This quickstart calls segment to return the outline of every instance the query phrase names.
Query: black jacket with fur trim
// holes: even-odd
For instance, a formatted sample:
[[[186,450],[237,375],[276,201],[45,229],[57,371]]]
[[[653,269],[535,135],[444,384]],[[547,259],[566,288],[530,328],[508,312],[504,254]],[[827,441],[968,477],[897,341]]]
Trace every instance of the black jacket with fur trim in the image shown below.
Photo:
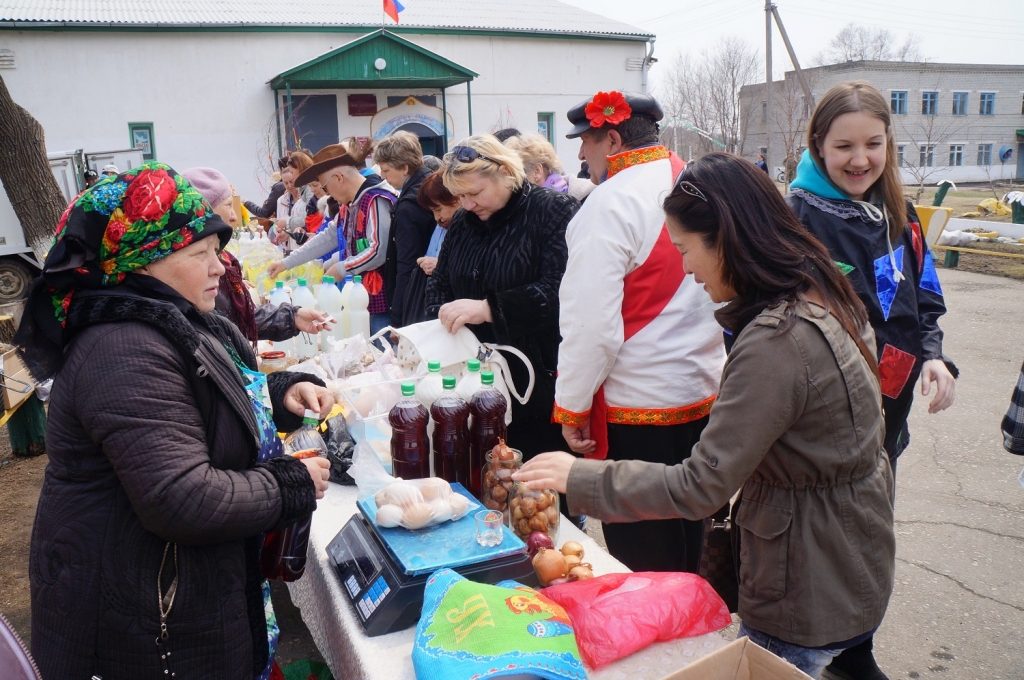
[[[263,670],[269,654],[258,560],[263,534],[309,515],[315,508],[315,490],[303,463],[283,457],[256,463],[259,439],[256,421],[239,373],[225,346],[230,346],[251,369],[256,365],[251,346],[230,322],[216,314],[200,315],[192,307],[116,289],[79,292],[69,312],[64,362],[54,380],[47,430],[48,463],[32,535],[30,570],[32,602],[32,650],[45,678],[164,678],[166,661],[177,678],[250,680]],[[155,644],[160,633],[157,582],[166,545],[176,546],[178,584],[163,646]],[[302,421],[282,407],[286,390],[298,381],[322,382],[308,374],[276,373],[268,377],[276,424],[282,430],[295,429]],[[175,547],[168,551],[161,589],[167,590],[175,573]]]

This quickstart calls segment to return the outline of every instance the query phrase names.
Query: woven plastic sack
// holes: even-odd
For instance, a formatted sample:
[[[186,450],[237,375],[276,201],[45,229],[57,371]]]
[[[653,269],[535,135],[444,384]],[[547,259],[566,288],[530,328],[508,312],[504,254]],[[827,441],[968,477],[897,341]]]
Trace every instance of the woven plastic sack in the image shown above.
[[[563,609],[532,589],[511,581],[490,585],[469,581],[450,569],[442,569],[431,575],[427,582],[421,616],[412,653],[417,680],[457,680],[494,678],[512,676],[582,680],[587,678],[569,619]]]
[[[613,574],[546,588],[541,593],[565,609],[573,625],[581,653],[588,666],[595,669],[643,649],[656,642],[707,634],[722,629],[731,623],[731,616],[726,605],[706,580],[694,574],[670,572],[639,572]]]

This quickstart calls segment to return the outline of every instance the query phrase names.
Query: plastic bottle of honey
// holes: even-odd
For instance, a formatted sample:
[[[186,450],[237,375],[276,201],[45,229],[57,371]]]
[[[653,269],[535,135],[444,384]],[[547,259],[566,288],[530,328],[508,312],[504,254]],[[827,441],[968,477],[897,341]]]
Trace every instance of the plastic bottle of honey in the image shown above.
[[[469,435],[468,422],[471,407],[455,392],[456,380],[455,376],[444,376],[443,381],[444,393],[432,403],[430,413],[434,422],[433,439],[434,470],[436,476],[444,479],[450,483],[460,482],[465,488],[470,489]]]
[[[407,382],[401,384],[402,398],[389,412],[389,422],[392,428],[391,453],[394,476],[407,480],[430,477],[430,442],[427,431],[430,415],[428,411],[415,396],[415,383]]]
[[[469,455],[470,467],[470,490],[477,499],[481,498],[481,475],[486,456],[501,439],[507,439],[507,428],[505,421],[507,402],[504,396],[494,385],[494,374],[490,371],[483,371],[480,375],[482,387],[474,393],[469,405],[472,418]]]

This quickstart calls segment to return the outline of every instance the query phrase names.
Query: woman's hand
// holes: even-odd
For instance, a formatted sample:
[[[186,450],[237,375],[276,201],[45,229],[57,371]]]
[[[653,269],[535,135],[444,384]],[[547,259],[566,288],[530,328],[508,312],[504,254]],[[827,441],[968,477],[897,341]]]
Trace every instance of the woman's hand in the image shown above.
[[[303,464],[305,464],[316,489],[316,500],[322,499],[327,488],[330,474],[330,461],[325,458],[317,456],[315,457],[300,459]]]
[[[291,386],[285,394],[284,399],[284,406],[291,412],[302,417],[306,409],[315,411],[322,417],[328,415],[333,408],[335,401],[332,393],[325,388],[309,382],[300,382]]]
[[[476,325],[492,321],[491,311],[489,303],[485,300],[459,299],[441,306],[439,310],[438,317],[449,333],[454,334],[462,327],[466,325]]]
[[[571,449],[576,453],[584,455],[592,453],[597,449],[597,442],[591,438],[591,433],[590,420],[580,427],[576,427],[569,425],[562,424],[562,435]]]
[[[297,310],[295,316],[295,326],[298,331],[308,333],[318,333],[323,330],[331,331],[333,327],[325,314],[313,309],[302,307]]]
[[[929,405],[929,413],[938,413],[952,405],[955,399],[955,379],[941,359],[934,359],[925,362],[922,367],[921,378],[921,392],[924,397],[930,393],[932,381],[936,383],[936,393]]]
[[[426,275],[431,276],[437,264],[438,258],[434,257],[428,257],[424,256],[417,259],[417,265],[423,270]]]
[[[535,490],[553,489],[561,493],[566,493],[568,479],[571,469],[577,458],[566,452],[550,452],[538,455],[525,463],[520,470],[512,475],[513,480],[525,483],[528,488]]]
[[[267,272],[269,278],[276,278],[280,274],[285,271],[285,266],[282,260],[277,260],[269,265]]]

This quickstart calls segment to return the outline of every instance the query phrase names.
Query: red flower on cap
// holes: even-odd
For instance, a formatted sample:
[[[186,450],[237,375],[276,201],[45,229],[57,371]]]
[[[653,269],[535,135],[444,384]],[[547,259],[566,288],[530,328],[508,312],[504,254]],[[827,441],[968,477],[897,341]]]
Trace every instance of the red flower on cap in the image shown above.
[[[585,114],[592,127],[600,129],[605,123],[616,125],[630,118],[632,110],[622,93],[615,91],[606,93],[599,91],[585,109]]]
[[[154,170],[144,170],[129,184],[125,193],[124,204],[124,210],[129,222],[133,223],[140,220],[151,222],[156,222],[170,209],[178,194],[174,179],[163,168]]]

